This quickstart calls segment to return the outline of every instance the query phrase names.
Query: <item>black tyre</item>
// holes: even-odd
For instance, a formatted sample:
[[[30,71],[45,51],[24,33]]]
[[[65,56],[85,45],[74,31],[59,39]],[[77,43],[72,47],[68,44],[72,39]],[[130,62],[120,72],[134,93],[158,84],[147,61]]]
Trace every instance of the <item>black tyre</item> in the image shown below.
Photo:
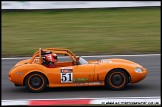
[[[107,74],[107,75],[105,79],[105,85],[111,89],[114,90],[119,90],[123,89],[127,86],[128,82],[129,81],[128,76],[125,71],[124,71],[121,69],[115,69],[111,71]]]
[[[35,72],[34,74],[34,72],[28,75],[27,76],[25,80],[25,84],[28,90],[30,90],[32,92],[40,92],[44,91],[47,86],[47,80],[45,76],[43,74]]]

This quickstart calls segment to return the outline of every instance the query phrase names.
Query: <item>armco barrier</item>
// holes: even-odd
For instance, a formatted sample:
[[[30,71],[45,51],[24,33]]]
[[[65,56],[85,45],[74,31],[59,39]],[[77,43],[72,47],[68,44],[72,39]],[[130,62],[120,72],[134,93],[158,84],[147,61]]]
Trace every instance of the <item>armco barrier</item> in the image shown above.
[[[126,105],[161,105],[160,95],[159,97],[117,97],[101,98],[83,98],[69,99],[71,98],[65,99],[39,99],[17,100],[2,100],[2,106],[15,105],[33,105],[31,106],[38,105],[36,106],[43,105],[87,105],[92,104],[113,105],[121,105],[119,104]]]
[[[161,6],[160,1],[2,1],[2,9],[62,9],[79,8],[107,8],[124,7],[136,7],[153,6]]]

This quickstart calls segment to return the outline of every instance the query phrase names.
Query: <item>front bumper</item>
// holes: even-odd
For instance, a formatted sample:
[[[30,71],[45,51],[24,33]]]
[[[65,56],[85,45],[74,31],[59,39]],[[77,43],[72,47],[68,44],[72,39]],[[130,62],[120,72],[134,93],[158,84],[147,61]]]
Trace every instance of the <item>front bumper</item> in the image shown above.
[[[144,68],[142,68],[143,70],[144,71],[140,73],[136,73],[136,72],[132,74],[134,75],[131,75],[131,83],[136,83],[142,80],[147,76],[148,72],[148,70]]]

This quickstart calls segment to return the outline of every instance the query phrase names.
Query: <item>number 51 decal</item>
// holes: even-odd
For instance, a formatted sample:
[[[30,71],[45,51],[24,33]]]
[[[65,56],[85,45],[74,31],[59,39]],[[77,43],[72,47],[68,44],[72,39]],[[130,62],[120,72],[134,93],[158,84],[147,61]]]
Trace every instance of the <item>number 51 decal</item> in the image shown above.
[[[72,68],[61,68],[61,83],[72,83],[73,81],[73,77]]]

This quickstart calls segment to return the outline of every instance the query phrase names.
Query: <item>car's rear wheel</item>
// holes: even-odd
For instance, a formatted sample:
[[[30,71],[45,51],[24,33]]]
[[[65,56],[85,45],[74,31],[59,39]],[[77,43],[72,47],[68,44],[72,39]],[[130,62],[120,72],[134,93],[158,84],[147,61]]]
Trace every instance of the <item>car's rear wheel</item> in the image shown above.
[[[40,92],[44,91],[47,86],[47,80],[45,76],[43,74],[35,72],[36,73],[32,72],[34,73],[30,73],[29,76],[28,74],[25,80],[25,84],[28,90],[30,90],[32,92]]]
[[[114,90],[119,90],[123,89],[127,86],[128,82],[129,78],[128,80],[128,75],[127,74],[124,70],[120,69],[115,69],[111,71],[107,74],[107,75],[105,79],[105,85],[111,89]]]

